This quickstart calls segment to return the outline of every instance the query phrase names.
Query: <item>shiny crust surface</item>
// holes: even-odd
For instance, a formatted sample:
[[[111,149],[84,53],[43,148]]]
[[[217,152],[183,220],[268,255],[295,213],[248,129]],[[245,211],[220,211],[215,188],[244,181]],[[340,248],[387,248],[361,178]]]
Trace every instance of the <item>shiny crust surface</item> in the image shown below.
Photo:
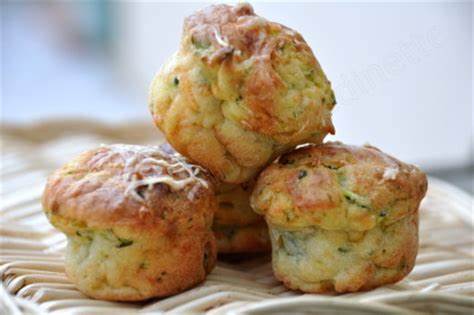
[[[196,12],[185,20],[180,47],[178,51],[156,76],[151,86],[149,104],[155,123],[164,133],[167,139],[179,152],[207,168],[220,180],[230,183],[241,183],[247,181],[264,166],[279,155],[299,144],[307,142],[320,143],[327,133],[335,133],[331,120],[331,113],[335,100],[330,84],[311,50],[300,34],[280,24],[269,21],[256,15],[249,4],[240,4],[235,6],[215,5]]]
[[[331,230],[364,231],[372,229],[377,225],[389,225],[416,211],[427,190],[427,176],[416,167],[402,162],[371,146],[356,147],[336,142],[331,142],[321,145],[312,145],[300,148],[282,157],[276,162],[263,171],[259,177],[251,198],[252,207],[258,213],[265,215],[266,221],[270,224],[287,228],[318,227]]]

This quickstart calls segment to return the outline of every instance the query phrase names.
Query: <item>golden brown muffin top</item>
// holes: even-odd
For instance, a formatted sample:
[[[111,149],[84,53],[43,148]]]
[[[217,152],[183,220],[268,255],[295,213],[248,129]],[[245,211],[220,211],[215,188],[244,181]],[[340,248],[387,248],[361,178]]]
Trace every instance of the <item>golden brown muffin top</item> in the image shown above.
[[[335,104],[335,98],[330,83],[311,50],[300,34],[286,27],[257,16],[249,4],[240,4],[236,6],[217,5],[198,11],[186,19],[179,49],[157,74],[150,87],[149,106],[155,123],[178,152],[206,168],[221,181],[233,184],[248,182],[264,167],[281,154],[302,143],[321,143],[326,135],[334,132],[331,115],[331,111]]]
[[[347,145],[337,142],[331,142],[321,145],[311,145],[303,147],[283,156],[276,162],[263,171],[259,178],[251,199],[254,210],[265,215],[267,222],[279,226],[293,228],[312,226],[319,226],[325,229],[363,231],[373,228],[377,224],[388,225],[416,211],[427,190],[427,176],[416,167],[402,162],[371,146],[360,147]]]
[[[265,60],[271,57],[271,53],[279,46],[287,42],[293,42],[301,50],[306,50],[311,51],[300,34],[278,23],[269,21],[255,14],[251,5],[247,3],[243,3],[235,6],[225,5],[213,5],[198,11],[186,18],[184,24],[184,44],[188,44],[187,40],[190,39],[191,44],[198,45],[208,46],[212,45],[214,54],[204,59],[210,64],[222,60],[230,55],[238,60],[246,59],[250,57],[261,58]]]
[[[195,215],[211,219],[216,206],[214,191],[206,172],[198,166],[187,163],[183,157],[164,147],[150,147],[131,145],[116,144],[104,146],[85,152],[53,173],[49,178],[44,192],[42,202],[46,213],[50,216],[58,216],[63,219],[94,227],[105,228],[121,226],[140,227],[150,227],[165,226],[169,229],[185,220],[191,221]]]
[[[317,95],[313,92],[307,94],[316,99],[315,103],[320,107],[320,115],[324,117],[324,125],[319,127],[321,133],[334,133],[334,128],[328,111],[335,105],[335,99],[329,83],[311,49],[299,33],[285,26],[256,15],[251,5],[247,3],[242,3],[235,6],[225,5],[214,5],[198,11],[185,19],[181,50],[199,55],[202,62],[212,69],[218,66],[223,67],[217,76],[222,79],[221,86],[212,87],[215,94],[226,100],[242,99],[252,113],[239,122],[248,129],[268,135],[292,139],[297,131],[289,121],[295,119],[290,115],[298,115],[288,108],[280,103],[289,90],[303,90],[314,84],[321,90]],[[295,94],[291,102],[298,104],[304,96]],[[299,110],[304,112],[304,107],[317,105],[304,104]],[[297,126],[303,130],[309,126]]]

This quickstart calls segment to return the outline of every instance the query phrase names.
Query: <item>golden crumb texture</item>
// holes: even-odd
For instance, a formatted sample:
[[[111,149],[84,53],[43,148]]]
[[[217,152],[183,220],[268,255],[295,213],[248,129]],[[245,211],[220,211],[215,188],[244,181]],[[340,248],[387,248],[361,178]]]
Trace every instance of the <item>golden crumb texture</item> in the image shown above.
[[[410,272],[414,265],[418,246],[418,209],[427,189],[427,176],[416,167],[402,162],[371,146],[356,147],[336,142],[330,142],[322,145],[307,145],[281,157],[261,173],[251,197],[251,205],[256,212],[264,215],[270,229],[273,252],[273,265],[276,276],[290,288],[310,292],[351,292],[373,288],[383,284],[396,282]]]
[[[207,168],[222,181],[236,184],[246,182],[266,165],[282,153],[306,142],[320,143],[328,133],[335,133],[331,118],[331,111],[335,104],[335,98],[330,84],[312,51],[299,33],[280,24],[269,21],[255,14],[251,5],[243,3],[235,6],[225,5],[215,5],[196,12],[185,19],[180,48],[158,73],[151,84],[149,104],[155,123],[163,132],[168,140],[175,149],[197,163]]]
[[[211,228],[217,205],[212,181],[203,169],[187,162],[183,157],[163,147],[149,147],[129,145],[107,145],[85,152],[53,173],[49,178],[42,199],[44,211],[52,224],[67,236],[66,271],[69,277],[85,295],[99,299],[121,301],[136,301],[178,293],[203,281],[216,263],[216,244]]]
[[[250,197],[255,181],[253,180],[240,184],[234,184],[218,183],[216,190],[216,194],[218,205],[218,209],[214,217],[213,228],[218,246],[218,253],[244,253],[269,252],[271,248],[270,240],[267,227],[263,217],[255,213],[250,206]]]

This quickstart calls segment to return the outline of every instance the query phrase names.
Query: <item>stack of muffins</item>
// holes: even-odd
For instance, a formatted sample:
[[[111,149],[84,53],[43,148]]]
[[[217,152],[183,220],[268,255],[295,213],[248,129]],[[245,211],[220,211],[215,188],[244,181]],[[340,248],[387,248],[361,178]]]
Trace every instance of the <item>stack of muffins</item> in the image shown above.
[[[108,300],[133,301],[176,294],[203,281],[215,264],[218,252],[238,254],[272,251],[274,275],[289,288],[315,293],[326,292],[351,292],[368,289],[400,280],[413,268],[418,246],[418,208],[427,188],[426,176],[416,167],[403,163],[371,146],[355,147],[336,142],[322,143],[327,134],[334,132],[330,113],[336,102],[329,82],[309,47],[300,34],[286,27],[257,16],[249,4],[211,6],[186,18],[179,50],[156,76],[151,86],[149,106],[155,122],[170,143],[160,146],[108,145],[85,152],[50,176],[43,197],[43,206],[50,222],[67,235],[66,273],[82,292],[91,297]]]

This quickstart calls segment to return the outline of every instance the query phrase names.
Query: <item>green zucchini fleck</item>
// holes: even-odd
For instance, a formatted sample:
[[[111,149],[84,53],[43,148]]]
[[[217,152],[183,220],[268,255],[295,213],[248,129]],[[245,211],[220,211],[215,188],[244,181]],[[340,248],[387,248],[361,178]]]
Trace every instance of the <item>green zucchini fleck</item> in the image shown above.
[[[210,47],[210,43],[208,43],[203,41],[199,41],[193,37],[191,39],[192,44],[196,49],[201,50],[206,49]]]
[[[93,233],[90,232],[86,230],[79,231],[81,230],[76,230],[76,235],[84,240],[91,241],[93,240]]]
[[[293,256],[299,256],[304,254],[303,249],[297,238],[297,237],[294,233],[288,232],[284,232],[280,234],[282,235],[281,236],[283,248],[288,255]]]
[[[350,251],[351,250],[345,247],[339,247],[338,250],[340,253],[346,253]]]
[[[346,200],[351,204],[353,204],[361,208],[368,209],[370,209],[369,205],[367,203],[364,199],[364,197],[352,192],[352,191],[347,190],[343,190],[343,194]]]
[[[305,170],[300,170],[298,174],[298,179],[301,179],[307,176],[307,171]]]
[[[338,167],[333,165],[327,164],[322,164],[322,166],[328,169],[333,170],[337,170],[340,168]]]
[[[119,244],[115,247],[119,248],[122,248],[130,246],[134,243],[133,240],[118,238]]]
[[[332,101],[332,106],[335,106],[337,103],[335,95],[333,91],[334,90],[331,90],[331,94],[330,96],[333,102]]]

